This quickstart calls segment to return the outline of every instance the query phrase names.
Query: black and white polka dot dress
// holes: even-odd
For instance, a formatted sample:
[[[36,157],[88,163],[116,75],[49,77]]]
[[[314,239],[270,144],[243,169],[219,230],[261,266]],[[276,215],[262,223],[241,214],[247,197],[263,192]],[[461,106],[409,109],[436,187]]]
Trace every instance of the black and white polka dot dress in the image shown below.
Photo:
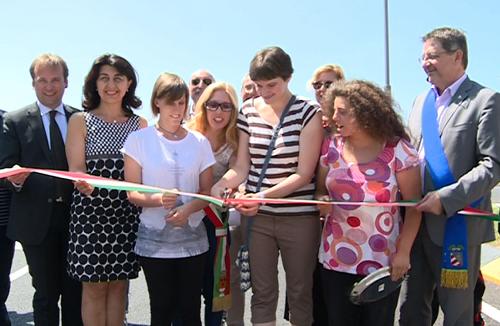
[[[139,271],[139,266],[134,253],[134,249],[139,220],[139,209],[128,201],[126,191],[111,190],[96,188],[91,196],[86,196],[75,190],[71,207],[70,234],[68,257],[69,273],[75,279],[85,282],[103,282],[136,278]],[[123,180],[123,170],[124,164],[123,157],[120,151],[128,135],[132,132],[139,129],[139,117],[133,114],[125,123],[111,123],[103,120],[86,111],[84,114],[87,131],[85,146],[87,173],[117,180]]]

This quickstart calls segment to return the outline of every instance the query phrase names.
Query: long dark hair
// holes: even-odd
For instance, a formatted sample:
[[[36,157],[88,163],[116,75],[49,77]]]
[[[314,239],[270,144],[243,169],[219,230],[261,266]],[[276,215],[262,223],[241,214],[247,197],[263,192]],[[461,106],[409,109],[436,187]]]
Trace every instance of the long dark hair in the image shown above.
[[[142,105],[142,101],[134,94],[137,86],[137,75],[132,65],[124,58],[115,54],[104,54],[96,59],[85,79],[85,82],[83,88],[83,99],[82,106],[87,112],[96,109],[99,105],[101,100],[97,90],[97,80],[102,66],[108,65],[116,69],[120,73],[127,77],[128,80],[132,81],[127,91],[122,100],[122,107],[126,115],[132,115],[132,109],[136,109]]]

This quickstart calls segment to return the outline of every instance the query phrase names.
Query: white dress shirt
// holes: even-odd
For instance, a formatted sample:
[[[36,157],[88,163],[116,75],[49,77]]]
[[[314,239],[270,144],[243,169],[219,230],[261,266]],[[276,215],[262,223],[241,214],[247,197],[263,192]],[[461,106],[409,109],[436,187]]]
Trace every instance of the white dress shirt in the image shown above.
[[[40,110],[41,115],[48,144],[50,150],[50,111],[55,110],[58,112],[55,118],[61,132],[62,137],[65,143],[66,139],[67,130],[68,125],[65,112],[64,107],[62,103],[55,109],[51,109],[45,106],[37,100],[37,104]]]

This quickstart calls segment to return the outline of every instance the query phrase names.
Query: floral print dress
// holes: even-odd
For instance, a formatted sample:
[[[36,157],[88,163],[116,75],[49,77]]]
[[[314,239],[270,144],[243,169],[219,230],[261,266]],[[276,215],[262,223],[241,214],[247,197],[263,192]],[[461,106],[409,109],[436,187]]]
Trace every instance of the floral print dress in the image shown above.
[[[319,260],[326,269],[358,275],[366,275],[378,269],[389,265],[391,255],[396,252],[396,243],[402,223],[399,207],[374,207],[354,205],[332,205],[324,226],[319,254]],[[383,150],[377,158],[367,163],[349,163],[343,157],[344,140],[340,137],[332,137],[328,146],[324,147],[323,154],[320,159],[320,165],[329,168],[325,183],[331,199],[335,201],[350,201],[393,202],[399,199],[399,190],[396,178],[397,172],[419,165],[418,154],[409,142],[401,139],[393,142],[387,142]]]

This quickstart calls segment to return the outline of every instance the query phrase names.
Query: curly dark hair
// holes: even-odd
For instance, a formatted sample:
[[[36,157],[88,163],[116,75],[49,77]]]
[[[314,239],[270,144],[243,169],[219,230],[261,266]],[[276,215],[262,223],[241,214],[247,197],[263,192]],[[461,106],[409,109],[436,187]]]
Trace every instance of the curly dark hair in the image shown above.
[[[137,75],[132,65],[124,58],[115,54],[104,54],[96,59],[85,79],[83,90],[83,99],[82,106],[87,112],[96,109],[99,105],[101,100],[97,90],[97,80],[102,66],[107,65],[115,68],[119,73],[123,74],[126,78],[132,82],[122,100],[122,108],[126,115],[129,116],[133,114],[132,109],[137,109],[142,105],[142,101],[134,94],[137,86]]]
[[[333,117],[334,111],[333,103],[336,97],[343,97],[349,102],[359,126],[372,137],[384,141],[391,141],[397,139],[402,139],[409,140],[409,136],[405,129],[400,116],[395,109],[395,104],[391,96],[379,87],[370,82],[361,80],[353,80],[349,81],[339,81],[334,83],[333,87],[330,87],[325,95],[325,104],[329,109]]]

